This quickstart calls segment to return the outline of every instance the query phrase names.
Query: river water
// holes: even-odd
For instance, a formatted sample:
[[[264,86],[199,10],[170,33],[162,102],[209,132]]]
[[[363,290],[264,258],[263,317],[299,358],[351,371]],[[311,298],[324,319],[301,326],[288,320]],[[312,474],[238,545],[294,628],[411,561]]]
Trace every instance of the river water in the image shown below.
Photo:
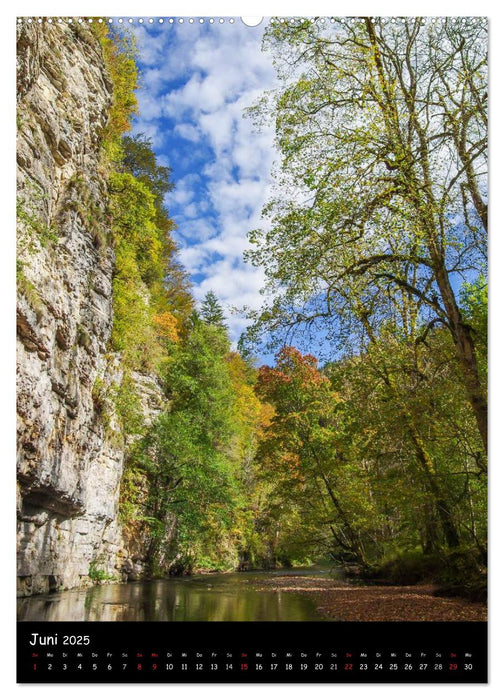
[[[264,590],[264,582],[280,575],[328,576],[328,571],[300,570],[280,570],[265,572],[249,572],[225,574],[207,574],[188,577],[122,584],[114,584],[18,599],[18,620],[23,621],[305,621],[326,619],[316,610],[316,604],[309,596],[290,591]]]

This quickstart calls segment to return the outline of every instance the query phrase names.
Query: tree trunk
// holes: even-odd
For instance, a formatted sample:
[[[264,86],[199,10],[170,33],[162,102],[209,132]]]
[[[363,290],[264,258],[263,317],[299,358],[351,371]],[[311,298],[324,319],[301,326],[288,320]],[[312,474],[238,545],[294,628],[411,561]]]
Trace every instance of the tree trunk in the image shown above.
[[[469,402],[472,408],[486,453],[488,448],[487,400],[479,378],[474,345],[469,327],[463,321],[444,265],[436,270],[436,278],[443,300],[447,316],[450,322],[450,328],[455,345],[459,362],[462,368],[464,382]]]
[[[432,554],[439,549],[439,541],[437,524],[430,504],[426,503],[423,508],[423,514],[425,533],[425,539],[422,548],[424,554],[427,555]]]

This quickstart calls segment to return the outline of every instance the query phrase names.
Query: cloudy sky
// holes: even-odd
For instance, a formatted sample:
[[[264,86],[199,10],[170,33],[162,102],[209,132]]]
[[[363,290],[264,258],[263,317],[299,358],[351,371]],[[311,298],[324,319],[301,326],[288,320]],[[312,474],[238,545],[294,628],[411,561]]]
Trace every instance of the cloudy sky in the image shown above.
[[[232,339],[236,341],[246,324],[244,318],[230,313],[231,307],[259,307],[261,300],[259,291],[263,284],[263,272],[243,262],[243,253],[247,246],[247,232],[259,226],[261,210],[268,197],[273,157],[273,129],[256,133],[250,119],[244,116],[244,109],[249,106],[266,90],[275,86],[275,73],[269,56],[260,50],[264,23],[256,28],[247,27],[240,21],[219,23],[218,17],[214,23],[184,22],[144,24],[135,26],[138,44],[142,86],[138,92],[139,114],[134,123],[133,133],[143,132],[151,138],[159,163],[172,167],[175,190],[165,197],[169,210],[178,227],[175,236],[180,248],[180,259],[191,275],[196,299],[200,301],[210,289],[216,293],[227,313]]]

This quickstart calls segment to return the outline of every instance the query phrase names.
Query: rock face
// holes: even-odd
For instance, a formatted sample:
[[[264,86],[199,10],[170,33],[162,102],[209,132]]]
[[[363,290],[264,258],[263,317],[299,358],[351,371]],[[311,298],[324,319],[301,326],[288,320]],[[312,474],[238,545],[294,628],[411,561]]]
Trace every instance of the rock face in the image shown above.
[[[125,558],[117,516],[124,450],[112,417],[105,417],[96,392],[97,380],[101,387],[122,381],[116,356],[106,353],[112,325],[112,282],[114,258],[107,223],[107,191],[105,174],[100,162],[99,133],[106,123],[111,99],[111,85],[104,66],[100,45],[89,28],[46,23],[42,26],[24,23],[18,28],[18,302],[17,314],[18,412],[18,594],[27,595],[77,586],[89,582],[91,574],[118,576]]]

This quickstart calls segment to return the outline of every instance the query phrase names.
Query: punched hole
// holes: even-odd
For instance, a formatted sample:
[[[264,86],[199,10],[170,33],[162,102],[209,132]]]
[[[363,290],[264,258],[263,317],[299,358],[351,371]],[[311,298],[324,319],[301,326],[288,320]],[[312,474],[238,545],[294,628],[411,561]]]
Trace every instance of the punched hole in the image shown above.
[[[259,25],[262,21],[264,17],[241,17],[242,22],[247,26],[251,27],[255,27]]]

